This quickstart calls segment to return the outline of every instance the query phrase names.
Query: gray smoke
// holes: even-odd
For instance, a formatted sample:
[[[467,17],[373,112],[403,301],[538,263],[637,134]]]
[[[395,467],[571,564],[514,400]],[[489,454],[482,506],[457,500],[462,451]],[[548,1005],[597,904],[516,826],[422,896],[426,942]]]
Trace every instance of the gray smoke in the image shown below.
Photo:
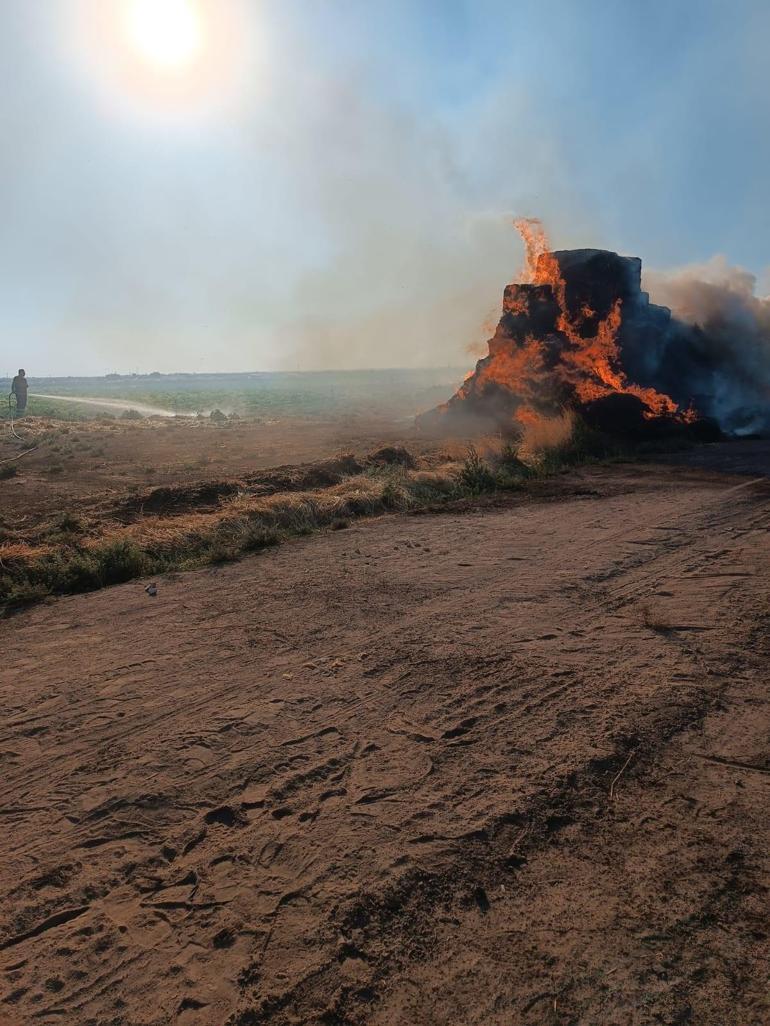
[[[705,263],[666,272],[647,271],[644,275],[644,284],[655,302],[670,308],[675,317],[655,375],[657,387],[667,390],[681,402],[693,401],[699,410],[717,420],[724,431],[738,435],[770,432],[770,299],[756,295],[756,277],[745,269],[728,265],[724,257],[718,256]]]

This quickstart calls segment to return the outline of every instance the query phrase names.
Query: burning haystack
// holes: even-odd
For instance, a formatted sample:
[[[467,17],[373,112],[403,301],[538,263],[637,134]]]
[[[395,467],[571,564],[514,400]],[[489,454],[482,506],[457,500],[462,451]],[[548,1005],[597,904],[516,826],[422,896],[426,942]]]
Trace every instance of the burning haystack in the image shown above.
[[[691,429],[713,436],[722,431],[741,433],[741,423],[728,423],[719,406],[725,394],[747,389],[734,354],[719,349],[705,329],[675,320],[668,308],[652,304],[641,286],[641,259],[595,249],[551,251],[538,221],[515,222],[526,243],[527,267],[521,282],[505,287],[502,316],[485,355],[449,402],[419,417],[418,424],[427,431],[460,432],[486,430],[516,432],[533,420],[557,415],[566,408],[576,410],[589,424],[605,431],[630,435]],[[770,425],[768,393],[757,383],[750,401],[752,422]],[[745,408],[737,398],[731,406],[731,418],[740,422]]]

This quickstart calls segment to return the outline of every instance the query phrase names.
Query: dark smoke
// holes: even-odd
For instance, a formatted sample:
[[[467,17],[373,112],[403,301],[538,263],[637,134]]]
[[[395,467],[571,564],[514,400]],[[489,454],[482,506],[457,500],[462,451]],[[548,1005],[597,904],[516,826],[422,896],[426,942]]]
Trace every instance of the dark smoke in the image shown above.
[[[727,265],[723,258],[715,258],[708,263],[668,273],[650,272],[645,274],[644,281],[653,298],[671,309],[674,316],[670,331],[664,340],[654,373],[659,386],[677,398],[687,391],[700,412],[715,419],[726,434],[770,434],[770,299],[755,296],[756,278],[747,271]]]

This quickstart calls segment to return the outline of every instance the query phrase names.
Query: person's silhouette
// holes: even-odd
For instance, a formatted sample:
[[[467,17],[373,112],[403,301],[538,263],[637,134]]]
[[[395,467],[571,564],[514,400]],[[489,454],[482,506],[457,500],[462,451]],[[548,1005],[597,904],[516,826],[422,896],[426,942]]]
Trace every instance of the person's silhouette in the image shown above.
[[[26,377],[25,369],[19,369],[17,376],[13,379],[11,391],[16,397],[17,411],[18,415],[24,413],[27,405],[28,383]]]

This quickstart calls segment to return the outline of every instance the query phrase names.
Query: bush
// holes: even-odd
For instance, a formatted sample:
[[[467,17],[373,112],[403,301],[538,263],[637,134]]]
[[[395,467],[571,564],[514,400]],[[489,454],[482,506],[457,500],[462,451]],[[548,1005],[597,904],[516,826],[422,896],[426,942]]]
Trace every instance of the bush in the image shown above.
[[[159,566],[158,561],[153,561],[132,542],[120,540],[96,549],[69,548],[45,556],[26,566],[14,568],[11,572],[0,577],[0,605],[12,608],[32,603],[52,594],[73,594],[96,590],[104,586],[125,582]]]
[[[508,441],[504,444],[496,461],[496,484],[499,489],[506,490],[514,490],[522,488],[525,479],[532,477],[533,473],[533,468],[521,458],[519,444]]]
[[[123,411],[120,415],[121,419],[128,420],[143,420],[144,418],[142,414],[138,410],[132,409],[128,409]]]
[[[98,560],[88,553],[82,552],[54,562],[50,567],[47,583],[50,591],[54,592],[58,591],[73,593],[95,590],[102,586],[101,568]]]
[[[280,533],[276,528],[262,523],[238,519],[220,524],[203,549],[203,560],[217,563],[238,561],[246,552],[255,552],[280,542]]]
[[[242,543],[243,550],[249,552],[258,551],[264,548],[279,544],[280,540],[280,534],[276,529],[255,524],[251,524],[244,533]]]
[[[16,476],[18,472],[18,467],[16,463],[11,463],[0,466],[0,480],[5,480],[10,479]]]
[[[493,491],[497,485],[496,477],[488,465],[480,456],[474,446],[470,445],[467,450],[466,458],[457,476],[458,484],[465,490],[473,494],[478,494],[485,491]]]
[[[244,552],[234,543],[219,539],[211,543],[205,551],[205,556],[209,562],[217,564],[220,563],[237,562],[242,556]]]
[[[71,512],[64,512],[58,519],[56,523],[57,530],[67,533],[82,533],[85,529],[84,524],[78,516]]]
[[[94,551],[99,571],[100,582],[102,586],[124,582],[140,576],[149,569],[147,557],[136,544],[128,540],[118,540]]]
[[[26,572],[27,583],[33,588],[44,589],[46,594],[54,593],[63,594],[94,590],[100,587],[101,582],[98,562],[91,554],[77,550],[54,553],[44,557],[29,567]],[[23,579],[20,575],[16,582],[19,587]]]

